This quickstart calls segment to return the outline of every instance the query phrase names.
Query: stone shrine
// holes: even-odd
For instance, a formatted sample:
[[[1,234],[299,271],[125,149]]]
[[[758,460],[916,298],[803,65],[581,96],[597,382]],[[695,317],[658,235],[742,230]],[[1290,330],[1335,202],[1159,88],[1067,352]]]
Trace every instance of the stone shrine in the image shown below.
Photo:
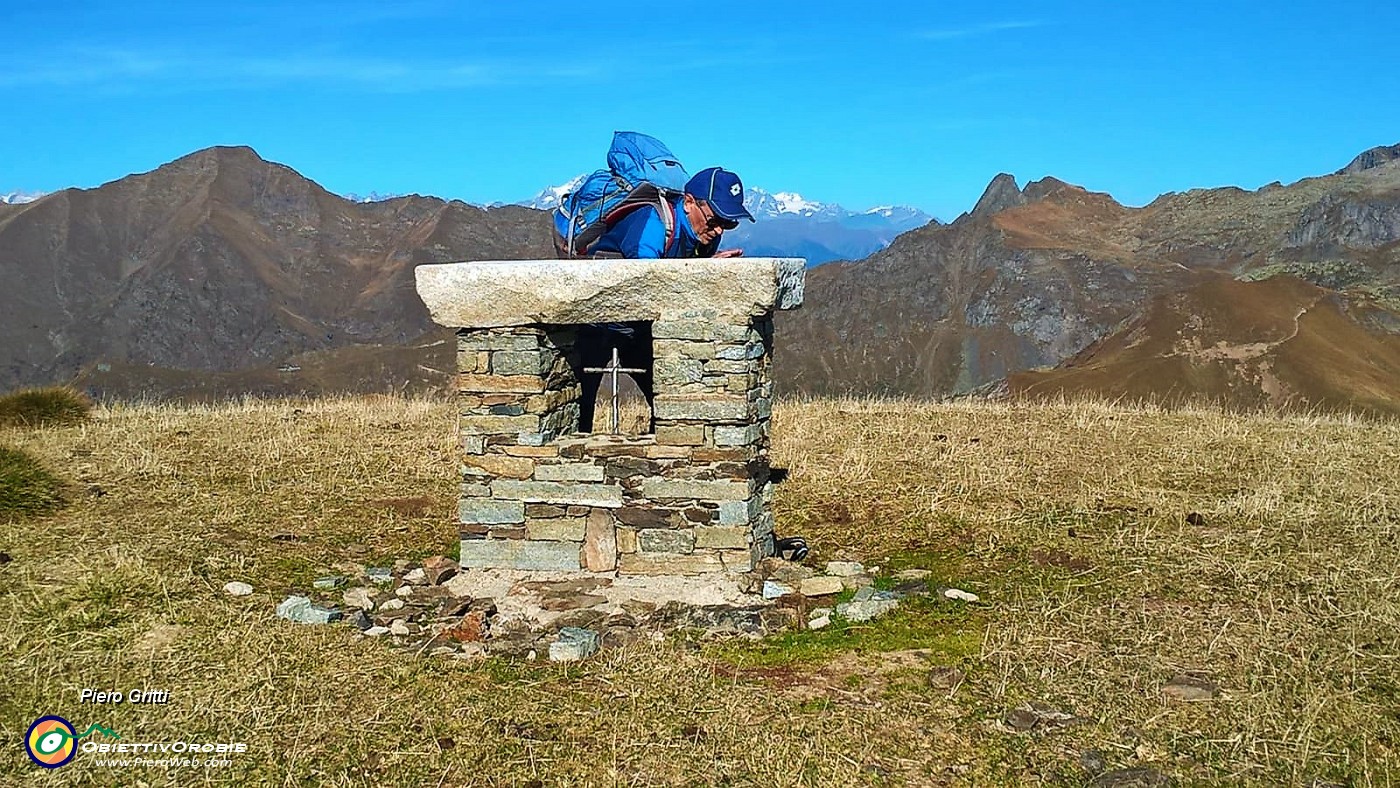
[[[775,549],[768,450],[772,391],[773,312],[801,306],[806,261],[786,258],[707,258],[682,260],[581,260],[489,261],[417,266],[417,290],[436,323],[457,329],[457,387],[460,405],[462,567],[664,576],[747,572]],[[603,323],[643,324],[651,329],[652,432],[624,435],[580,431],[580,395],[585,367],[577,342],[580,327]]]

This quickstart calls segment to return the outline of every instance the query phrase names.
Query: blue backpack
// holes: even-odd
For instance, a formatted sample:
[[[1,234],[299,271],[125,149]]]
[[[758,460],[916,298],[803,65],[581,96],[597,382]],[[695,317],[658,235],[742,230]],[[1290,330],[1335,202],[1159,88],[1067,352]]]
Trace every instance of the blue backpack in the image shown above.
[[[634,132],[615,132],[607,158],[609,169],[596,171],[571,193],[565,195],[553,213],[555,247],[559,257],[568,259],[590,257],[599,238],[621,218],[644,206],[655,206],[665,225],[665,252],[669,252],[677,237],[675,210],[671,201],[682,192],[689,177],[683,166],[662,142],[647,135]]]

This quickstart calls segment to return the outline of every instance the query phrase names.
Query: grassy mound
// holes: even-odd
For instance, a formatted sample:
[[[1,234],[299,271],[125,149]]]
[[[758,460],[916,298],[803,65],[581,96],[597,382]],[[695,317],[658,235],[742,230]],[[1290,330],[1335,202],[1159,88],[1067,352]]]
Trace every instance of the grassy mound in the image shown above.
[[[36,426],[52,424],[70,424],[86,420],[93,406],[92,401],[82,393],[66,387],[49,387],[19,391],[0,398],[0,426]]]
[[[0,517],[37,514],[57,508],[62,502],[62,482],[47,470],[34,458],[21,450],[0,446]]]

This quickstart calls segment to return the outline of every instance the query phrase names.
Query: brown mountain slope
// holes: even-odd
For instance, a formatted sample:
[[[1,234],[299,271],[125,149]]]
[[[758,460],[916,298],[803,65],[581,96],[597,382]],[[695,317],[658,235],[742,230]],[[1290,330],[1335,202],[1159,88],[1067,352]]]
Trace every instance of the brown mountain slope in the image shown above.
[[[968,392],[1023,370],[1052,366],[1078,353],[1144,309],[1155,295],[1184,291],[1210,272],[1248,280],[1291,274],[1393,309],[1400,305],[1400,161],[1378,161],[1371,167],[1248,192],[1230,187],[1164,195],[1143,208],[1125,208],[1106,196],[1048,178],[1018,189],[1010,175],[996,177],[974,211],[949,224],[915,230],[863,262],[822,267],[811,272],[804,309],[780,315],[777,373],[782,388],[809,392],[890,393],[924,396]]]
[[[545,216],[519,207],[485,211],[462,203],[414,196],[361,205],[331,194],[289,168],[264,161],[249,148],[212,148],[93,190],[66,190],[0,214],[0,285],[7,307],[0,316],[0,389],[66,379],[82,368],[99,362],[125,369],[150,367],[229,372],[278,366],[292,355],[359,345],[405,345],[434,329],[414,288],[412,268],[422,262],[542,255],[550,250]]]
[[[1205,276],[1200,284],[1179,292],[1158,296],[1144,313],[1054,369],[1015,373],[1006,381],[1011,396],[1035,398],[1085,394],[1169,403],[1203,400],[1243,407],[1297,406],[1400,414],[1400,336],[1385,329],[1384,324],[1400,325],[1400,316],[1287,276],[1259,282],[1240,282],[1224,276]]]

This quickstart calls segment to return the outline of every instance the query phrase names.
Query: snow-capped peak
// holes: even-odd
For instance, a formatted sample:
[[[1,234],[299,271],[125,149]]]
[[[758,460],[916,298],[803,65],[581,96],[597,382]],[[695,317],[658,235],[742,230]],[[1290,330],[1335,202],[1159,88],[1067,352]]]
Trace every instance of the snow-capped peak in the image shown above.
[[[826,206],[808,201],[799,194],[791,192],[779,192],[772,195],[777,204],[778,213],[792,213],[802,215],[810,215],[819,211]]]
[[[36,192],[14,191],[6,193],[0,193],[0,203],[7,204],[24,204],[34,201],[46,195],[42,192]]]
[[[565,195],[571,192],[580,186],[586,178],[588,174],[581,174],[563,184],[546,188],[537,194],[534,198],[516,204],[541,210],[550,210],[558,206]]]

